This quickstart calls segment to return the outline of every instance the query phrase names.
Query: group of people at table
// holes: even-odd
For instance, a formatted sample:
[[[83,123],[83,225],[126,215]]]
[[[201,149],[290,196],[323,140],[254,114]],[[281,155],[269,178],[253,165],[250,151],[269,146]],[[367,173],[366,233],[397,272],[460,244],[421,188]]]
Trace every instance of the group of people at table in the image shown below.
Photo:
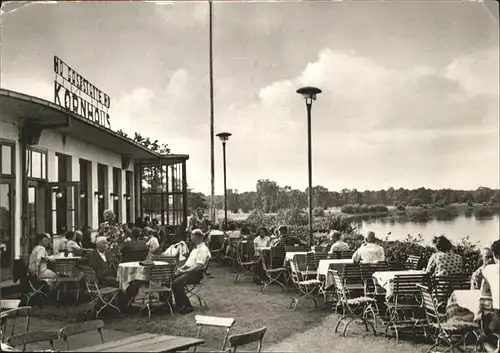
[[[114,213],[107,209],[104,214],[105,222],[100,226],[99,234],[93,243],[84,245],[82,231],[71,231],[66,233],[66,239],[59,248],[59,255],[49,255],[52,243],[50,235],[46,233],[38,234],[35,239],[36,244],[30,255],[28,269],[31,275],[46,283],[49,292],[57,287],[59,280],[59,275],[51,269],[50,264],[64,257],[71,257],[78,261],[78,266],[82,273],[86,273],[85,267],[89,267],[96,276],[91,279],[96,281],[100,287],[113,287],[120,288],[120,284],[117,279],[117,270],[121,264],[130,263],[152,263],[147,261],[154,254],[159,254],[160,245],[153,229],[146,226],[142,229],[134,226],[129,232],[125,231],[122,226],[114,221]],[[210,251],[205,242],[205,235],[200,229],[196,229],[191,232],[190,238],[193,248],[182,265],[177,267],[172,283],[172,291],[175,307],[172,301],[172,297],[166,299],[170,301],[170,306],[180,313],[191,313],[193,309],[185,291],[185,285],[198,283],[203,276],[211,257]],[[137,281],[129,283],[119,301],[122,310],[127,310],[130,300],[136,296],[143,283]],[[82,275],[82,281],[90,279]]]

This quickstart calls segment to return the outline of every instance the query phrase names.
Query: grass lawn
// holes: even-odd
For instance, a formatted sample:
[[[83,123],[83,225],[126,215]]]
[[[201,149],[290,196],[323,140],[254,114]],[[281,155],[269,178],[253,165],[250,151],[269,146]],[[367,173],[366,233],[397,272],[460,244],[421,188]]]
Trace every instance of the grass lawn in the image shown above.
[[[205,309],[197,308],[198,302],[193,300],[196,311],[187,315],[174,314],[172,317],[166,309],[160,308],[152,313],[151,320],[147,319],[147,314],[141,315],[135,310],[121,316],[115,316],[114,311],[103,317],[107,328],[137,334],[144,332],[160,333],[195,337],[197,328],[193,317],[197,314],[227,317],[232,317],[237,320],[231,332],[243,332],[264,326],[268,328],[265,338],[264,348],[275,344],[294,334],[302,332],[308,329],[321,324],[324,318],[330,314],[331,310],[325,308],[313,309],[312,302],[306,302],[295,311],[288,308],[289,303],[295,292],[292,288],[285,293],[277,286],[268,287],[264,293],[260,293],[260,286],[246,280],[237,284],[233,283],[235,275],[229,268],[212,265],[210,278],[206,278],[200,293],[207,302],[209,307]],[[41,308],[35,306],[33,316],[42,318],[61,321],[69,323],[84,320],[83,315],[88,305],[84,303],[76,307],[70,305],[56,307],[52,305],[48,305]],[[208,347],[219,348],[224,336],[224,329],[215,329],[205,328],[202,333]]]

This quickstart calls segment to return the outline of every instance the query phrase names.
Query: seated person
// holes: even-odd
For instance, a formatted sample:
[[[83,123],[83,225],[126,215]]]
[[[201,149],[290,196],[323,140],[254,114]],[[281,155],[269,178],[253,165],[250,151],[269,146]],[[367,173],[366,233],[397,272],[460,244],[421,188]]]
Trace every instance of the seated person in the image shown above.
[[[480,313],[479,318],[482,322],[483,331],[485,336],[484,338],[484,345],[488,352],[497,352],[500,344],[498,340],[500,333],[500,286],[499,282],[500,276],[500,240],[496,240],[491,247],[495,263],[487,266],[483,269],[482,274],[484,277],[481,288],[481,295],[485,297],[492,297],[492,310]]]
[[[269,246],[271,240],[269,236],[268,237],[268,232],[267,228],[263,227],[258,230],[258,236],[254,240],[254,253],[256,257],[260,257],[262,253],[261,249]],[[254,277],[256,284],[260,284],[265,280],[267,276],[261,261],[258,261],[255,266],[255,270]]]
[[[203,241],[204,237],[204,233],[199,229],[194,229],[191,234],[191,240],[195,247],[191,252],[188,258],[183,266],[177,269],[172,285],[172,290],[176,304],[177,310],[182,313],[188,313],[193,311],[193,308],[186,294],[185,289],[185,284],[197,284],[203,277],[203,273],[208,266],[211,255],[209,249]]]
[[[482,265],[472,274],[471,279],[471,290],[477,290],[481,289],[482,283],[482,282],[484,278],[482,274],[483,269],[487,266],[495,263],[493,253],[491,249],[487,247],[481,249],[481,251]]]
[[[263,227],[261,227],[258,231],[258,235],[254,240],[254,253],[256,257],[260,256],[261,254],[261,249],[269,247],[270,240],[271,240],[268,234],[267,228]]]
[[[82,229],[82,238],[81,242],[82,248],[89,249],[95,249],[95,243],[92,242],[92,229],[88,226],[84,226]]]
[[[160,246],[158,239],[155,233],[157,232],[153,230],[149,232],[148,231],[147,237],[148,235],[148,239],[145,245],[148,247],[149,251],[149,257],[152,255],[156,254],[159,250]]]
[[[57,274],[48,268],[48,262],[54,260],[53,256],[49,256],[47,252],[47,248],[50,244],[50,236],[46,233],[41,233],[36,236],[35,239],[36,246],[34,248],[29,258],[29,263],[28,267],[29,273],[37,278],[41,281],[45,281],[48,285],[49,289],[53,289],[57,286],[58,278]]]
[[[365,238],[365,243],[358,248],[353,255],[352,259],[354,263],[361,263],[372,264],[385,261],[385,252],[383,247],[379,245],[375,244],[376,240],[375,233],[369,230]]]
[[[462,272],[462,257],[452,251],[453,247],[451,243],[447,238],[443,236],[435,237],[434,236],[433,243],[437,250],[429,259],[426,271],[428,273],[432,276],[446,276]]]
[[[129,262],[142,261],[146,260],[147,255],[149,251],[148,247],[144,241],[140,240],[141,229],[134,227],[131,232],[131,240],[124,244],[121,251],[122,255],[122,262]]]
[[[86,252],[91,250],[84,249],[81,245],[81,243],[77,240],[82,238],[82,232],[80,231],[68,231],[65,236],[67,240],[66,247],[66,251],[73,253],[75,255],[80,256],[84,254]]]
[[[342,235],[339,231],[335,230],[333,230],[331,236],[333,243],[329,251],[330,255],[331,254],[335,252],[348,251],[349,249],[349,245],[342,240]]]
[[[116,279],[116,272],[111,265],[112,257],[108,251],[108,242],[106,237],[101,236],[96,239],[96,250],[92,250],[88,255],[88,262],[89,266],[93,269],[96,275],[97,283],[103,286],[118,287],[118,283]]]
[[[272,246],[303,246],[307,247],[308,246],[308,242],[295,237],[288,234],[288,228],[285,226],[280,226],[278,230],[279,237],[275,239],[271,245]]]

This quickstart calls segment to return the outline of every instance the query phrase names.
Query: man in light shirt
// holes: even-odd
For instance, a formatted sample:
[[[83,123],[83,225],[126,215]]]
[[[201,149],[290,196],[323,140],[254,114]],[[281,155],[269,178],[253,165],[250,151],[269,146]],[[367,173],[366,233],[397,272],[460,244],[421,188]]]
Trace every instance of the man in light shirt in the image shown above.
[[[335,230],[333,230],[331,235],[333,243],[329,251],[330,255],[334,252],[348,251],[349,249],[349,245],[342,240],[342,235],[339,231]]]
[[[376,239],[375,232],[369,231],[365,238],[365,243],[359,248],[354,253],[352,258],[354,263],[366,263],[371,264],[385,261],[385,252],[383,247],[379,245],[375,244]]]
[[[268,247],[270,243],[270,237],[266,234],[268,233],[266,228],[262,227],[263,228],[260,228],[258,232],[258,236],[254,239],[254,248],[255,256],[260,256],[261,254],[261,249],[264,248]]]
[[[191,239],[195,247],[191,252],[188,258],[183,266],[177,269],[175,277],[172,283],[172,290],[176,304],[176,309],[181,313],[187,314],[193,311],[193,308],[186,294],[185,289],[185,284],[197,284],[203,277],[203,273],[208,266],[211,256],[210,251],[204,242],[204,233],[199,229],[194,229],[191,234]]]

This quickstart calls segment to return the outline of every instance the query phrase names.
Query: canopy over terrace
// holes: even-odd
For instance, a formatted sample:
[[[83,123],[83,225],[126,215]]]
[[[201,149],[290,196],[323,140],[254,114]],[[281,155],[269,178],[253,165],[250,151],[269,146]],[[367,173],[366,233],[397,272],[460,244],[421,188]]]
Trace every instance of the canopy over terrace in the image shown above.
[[[123,185],[121,180],[115,183],[110,172],[109,183],[105,190],[103,206],[112,208],[115,201],[121,212],[123,196],[123,208],[129,207],[128,218],[149,215],[161,219],[162,223],[172,225],[186,224],[187,218],[187,199],[186,162],[190,156],[181,154],[173,154],[163,155],[151,150],[132,140],[53,103],[42,99],[5,89],[0,89],[0,111],[2,119],[2,127],[0,139],[8,139],[5,127],[15,132],[16,138],[11,134],[9,141],[15,149],[12,159],[17,160],[18,167],[17,171],[28,170],[28,159],[26,151],[32,148],[37,148],[55,151],[55,155],[66,154],[77,161],[83,157],[87,151],[78,152],[78,148],[91,149],[93,153],[86,153],[95,157],[92,162],[109,165],[110,171],[115,172],[117,165],[106,162],[114,158],[121,158],[121,169],[133,175],[133,185],[130,190],[120,188],[120,194],[111,188],[114,183]],[[31,177],[24,173],[17,173],[19,177],[14,174],[11,178],[20,179],[18,184],[22,191],[18,209],[23,210],[19,214],[22,221],[22,229],[18,228],[23,237],[27,237],[29,232],[27,215],[28,207],[28,183]],[[154,188],[147,187],[151,182],[151,171],[161,170],[159,182],[163,186]],[[40,180],[53,188],[53,181],[62,181],[47,174],[45,180]],[[90,199],[97,187],[92,185],[86,196]],[[50,169],[50,154],[49,161],[44,168]],[[64,180],[71,183],[79,178]],[[92,180],[89,184],[93,183],[98,184],[98,180]],[[112,195],[108,202],[107,195]],[[81,225],[74,221],[74,226]],[[57,138],[57,143],[51,142]],[[79,212],[75,212],[75,218]],[[78,209],[76,204],[73,208]]]

